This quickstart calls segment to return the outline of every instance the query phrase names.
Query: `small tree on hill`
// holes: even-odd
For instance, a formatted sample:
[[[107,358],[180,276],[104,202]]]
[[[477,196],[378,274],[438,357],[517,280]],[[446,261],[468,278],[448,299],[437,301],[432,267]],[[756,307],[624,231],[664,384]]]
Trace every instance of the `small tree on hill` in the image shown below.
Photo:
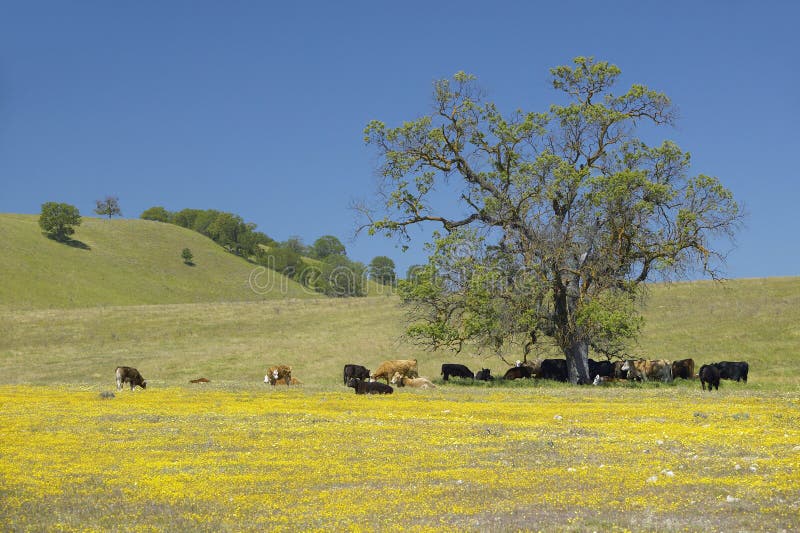
[[[168,223],[172,221],[172,214],[163,207],[159,206],[155,206],[148,209],[141,213],[140,218],[146,220],[150,220]]]
[[[104,200],[96,200],[96,207],[94,211],[96,214],[108,216],[109,220],[113,216],[121,216],[121,210],[119,204],[118,197],[107,196]]]
[[[61,242],[68,241],[70,235],[74,234],[74,227],[81,224],[81,217],[78,209],[74,206],[65,203],[47,202],[42,205],[41,213],[39,219],[39,224],[42,229],[49,237]]]
[[[185,247],[182,251],[181,256],[185,264],[190,265],[194,264],[193,263],[193,255],[190,249]]]
[[[317,259],[324,259],[329,256],[336,255],[345,256],[346,252],[345,247],[337,237],[330,235],[326,235],[317,239],[314,243],[312,247],[313,256]]]

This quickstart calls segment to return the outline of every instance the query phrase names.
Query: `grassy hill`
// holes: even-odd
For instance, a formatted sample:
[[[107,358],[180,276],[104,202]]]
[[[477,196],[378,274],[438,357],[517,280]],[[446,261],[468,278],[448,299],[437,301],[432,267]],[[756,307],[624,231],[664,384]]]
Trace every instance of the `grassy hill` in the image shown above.
[[[294,281],[273,273],[272,288],[258,293],[250,289],[248,279],[255,266],[225,251],[211,240],[193,231],[173,225],[143,220],[84,218],[73,237],[76,242],[71,245],[56,242],[42,235],[36,215],[0,214],[0,238],[6,250],[0,257],[0,305],[16,308],[49,308],[88,307],[102,305],[123,305],[262,300],[266,299],[316,297]],[[184,265],[180,253],[186,247],[192,250],[194,266]],[[266,274],[257,279],[264,286],[268,280]]]
[[[155,387],[182,383],[202,375],[212,380],[211,387],[261,387],[267,365],[279,363],[290,364],[306,389],[340,389],[342,364],[355,362],[373,368],[384,359],[417,357],[422,375],[437,378],[441,362],[461,362],[476,370],[483,366],[501,375],[506,365],[495,357],[471,353],[427,352],[402,340],[404,314],[395,297],[378,298],[281,300],[273,301],[106,307],[50,310],[0,308],[0,383],[52,383],[54,374],[62,382],[98,388],[113,386],[113,368],[118,365],[137,366]],[[776,388],[793,391],[800,390],[800,278],[775,278],[759,280],[737,280],[721,285],[706,281],[653,286],[645,311],[647,323],[634,354],[673,359],[692,357],[698,363],[725,360],[747,360],[752,365],[749,384],[723,383],[724,391]],[[675,386],[699,388],[697,383],[681,383]],[[535,386],[558,386],[548,383]]]

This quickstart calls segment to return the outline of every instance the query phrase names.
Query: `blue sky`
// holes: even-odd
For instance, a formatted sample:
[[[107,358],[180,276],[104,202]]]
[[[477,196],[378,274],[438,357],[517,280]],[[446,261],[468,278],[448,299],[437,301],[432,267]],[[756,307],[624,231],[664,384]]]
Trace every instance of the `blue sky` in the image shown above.
[[[349,207],[353,200],[372,198],[376,189],[376,153],[363,142],[363,127],[373,118],[395,125],[430,111],[432,82],[461,70],[476,74],[489,97],[505,110],[546,110],[558,97],[549,84],[549,69],[582,54],[611,62],[622,68],[621,87],[640,82],[669,95],[680,112],[676,127],[658,130],[659,139],[672,139],[693,155],[693,172],[718,176],[749,212],[725,271],[732,278],[800,275],[800,224],[796,209],[800,183],[800,56],[800,3],[791,1],[481,2],[365,2],[35,1],[0,2],[0,212],[37,214],[43,201],[68,202],[90,216],[96,199],[117,195],[125,217],[135,218],[150,206],[209,208],[235,212],[278,241],[299,235],[308,245],[325,233],[340,237],[352,258],[367,263],[377,254],[393,257],[402,275],[408,265],[424,262],[421,231],[409,252],[402,253],[394,240],[363,235],[353,240],[356,217]]]

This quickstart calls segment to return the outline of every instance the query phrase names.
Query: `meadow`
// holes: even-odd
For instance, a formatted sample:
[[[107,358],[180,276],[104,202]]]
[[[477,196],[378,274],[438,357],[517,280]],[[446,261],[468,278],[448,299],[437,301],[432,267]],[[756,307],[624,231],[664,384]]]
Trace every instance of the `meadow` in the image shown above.
[[[73,386],[0,386],[0,529],[7,531],[433,531],[632,531],[791,531],[800,526],[800,398],[795,394],[752,392],[742,385],[727,385],[717,394],[702,393],[698,387],[462,387],[442,385],[431,391],[399,390],[389,397],[355,396],[350,389],[318,391],[221,386],[154,388],[104,399],[95,390]]]
[[[404,313],[394,296],[339,300],[288,298],[217,302],[222,293],[201,294],[198,301],[144,305],[98,304],[86,300],[36,299],[23,305],[24,287],[5,287],[12,298],[0,302],[0,531],[377,531],[497,531],[520,530],[569,531],[780,531],[800,528],[800,279],[736,280],[723,285],[701,282],[651,286],[645,309],[646,325],[632,354],[673,359],[692,357],[699,364],[719,360],[746,360],[752,365],[748,384],[724,382],[718,392],[702,392],[697,381],[601,387],[577,387],[541,381],[483,384],[438,381],[441,362],[459,362],[500,375],[507,365],[494,354],[470,350],[460,354],[426,351],[402,338]],[[340,381],[343,363],[358,363],[373,368],[384,359],[417,357],[421,373],[439,384],[433,391],[398,390],[388,397],[358,397]],[[267,366],[290,363],[303,385],[289,390],[262,384]],[[148,381],[147,389],[115,391],[113,370],[117,365],[137,366]],[[158,295],[147,279],[139,287],[147,299]],[[555,356],[552,347],[541,345],[533,356]],[[115,303],[113,290],[106,290],[98,297]],[[212,380],[199,386],[187,382],[198,376]]]

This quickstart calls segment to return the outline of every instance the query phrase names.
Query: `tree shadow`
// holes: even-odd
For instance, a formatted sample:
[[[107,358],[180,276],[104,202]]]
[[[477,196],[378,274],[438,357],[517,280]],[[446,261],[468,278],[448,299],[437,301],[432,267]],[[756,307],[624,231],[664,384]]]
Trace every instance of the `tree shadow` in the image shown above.
[[[184,261],[185,266],[194,267],[197,265],[194,262],[190,261]]]
[[[68,238],[59,238],[53,235],[47,235],[48,238],[56,242],[75,248],[85,250],[91,250],[90,246],[83,242],[75,239]]]

